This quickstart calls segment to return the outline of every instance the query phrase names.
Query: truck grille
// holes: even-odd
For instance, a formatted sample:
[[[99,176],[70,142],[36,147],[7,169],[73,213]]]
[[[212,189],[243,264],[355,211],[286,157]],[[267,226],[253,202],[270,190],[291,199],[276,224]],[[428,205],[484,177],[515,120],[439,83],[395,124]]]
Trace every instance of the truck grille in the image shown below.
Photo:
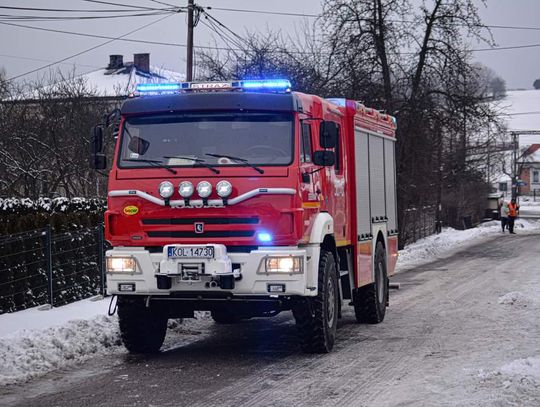
[[[209,237],[207,238],[246,237],[254,237],[255,231],[253,230],[229,230],[225,231],[206,231],[202,233],[196,233],[193,231],[148,231],[147,233],[149,237],[170,238],[202,238]]]
[[[142,220],[143,225],[192,225],[197,222],[201,222],[205,224],[220,225],[226,225],[233,224],[237,225],[242,224],[259,224],[259,217],[247,217],[245,218],[167,218],[145,219]]]

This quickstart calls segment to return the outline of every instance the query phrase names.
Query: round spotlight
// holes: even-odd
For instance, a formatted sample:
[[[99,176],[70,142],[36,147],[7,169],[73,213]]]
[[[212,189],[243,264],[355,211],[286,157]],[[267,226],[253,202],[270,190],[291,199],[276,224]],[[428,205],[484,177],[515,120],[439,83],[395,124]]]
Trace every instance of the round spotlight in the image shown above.
[[[188,181],[184,181],[179,184],[179,194],[184,198],[188,198],[192,196],[194,192],[194,187],[192,183]]]
[[[197,191],[200,197],[202,198],[206,198],[210,196],[212,191],[212,187],[210,183],[206,181],[202,181],[198,183],[197,187]]]
[[[168,181],[164,181],[160,183],[159,188],[159,193],[162,198],[167,199],[171,197],[173,195],[174,191],[174,187],[172,183]]]
[[[230,196],[232,192],[232,184],[227,181],[223,180],[219,182],[218,182],[216,186],[216,190],[218,195],[222,198],[226,198]]]

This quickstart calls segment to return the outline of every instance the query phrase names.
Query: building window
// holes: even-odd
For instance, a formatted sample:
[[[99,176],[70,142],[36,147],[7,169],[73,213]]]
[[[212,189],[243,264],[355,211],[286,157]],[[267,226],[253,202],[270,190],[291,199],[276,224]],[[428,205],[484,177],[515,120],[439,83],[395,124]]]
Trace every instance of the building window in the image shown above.
[[[535,183],[540,183],[540,170],[533,170],[532,173],[532,182]]]
[[[507,183],[505,183],[501,182],[500,184],[499,182],[499,191],[504,192],[508,191],[507,190]]]
[[[303,123],[302,126],[300,157],[302,163],[309,163],[313,161],[311,157],[312,153],[311,132],[311,125],[307,123]]]

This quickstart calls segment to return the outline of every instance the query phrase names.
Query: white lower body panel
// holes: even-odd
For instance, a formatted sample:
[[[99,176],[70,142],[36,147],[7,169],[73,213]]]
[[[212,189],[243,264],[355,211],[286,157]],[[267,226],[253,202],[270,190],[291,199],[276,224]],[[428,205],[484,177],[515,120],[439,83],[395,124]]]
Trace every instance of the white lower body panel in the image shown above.
[[[118,247],[108,251],[106,257],[133,257],[137,263],[135,273],[123,272],[107,273],[107,294],[112,295],[167,295],[185,292],[198,292],[207,294],[227,292],[238,296],[317,296],[317,279],[320,245],[300,247],[261,247],[248,253],[228,253],[224,245],[214,245],[214,257],[210,259],[168,259],[166,245],[163,252],[151,253],[143,247]],[[265,273],[265,259],[270,256],[291,256],[300,257],[302,262],[302,273]],[[234,279],[234,289],[224,289],[211,282],[219,281],[222,276]],[[158,288],[156,275],[170,278],[170,288],[164,289]],[[188,278],[182,271],[187,269],[193,271]],[[275,291],[279,286],[283,286],[283,291]],[[181,248],[183,245],[173,245]],[[199,245],[184,245],[190,247]]]

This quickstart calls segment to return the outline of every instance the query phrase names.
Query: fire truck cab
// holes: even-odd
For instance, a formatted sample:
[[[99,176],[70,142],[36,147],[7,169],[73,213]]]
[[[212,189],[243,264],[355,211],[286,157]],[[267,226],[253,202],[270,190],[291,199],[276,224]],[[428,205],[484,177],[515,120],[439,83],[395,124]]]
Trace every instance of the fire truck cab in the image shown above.
[[[119,129],[108,187],[108,208],[105,215],[106,238],[113,248],[106,253],[107,293],[117,296],[120,330],[126,348],[133,353],[158,352],[163,342],[169,318],[193,318],[195,310],[210,311],[215,323],[234,323],[251,317],[272,316],[291,309],[296,321],[303,351],[328,353],[334,345],[338,318],[344,305],[352,305],[358,322],[377,323],[383,321],[388,303],[388,277],[393,274],[397,258],[397,237],[395,152],[395,118],[348,99],[328,99],[292,91],[287,80],[248,80],[224,82],[155,84],[138,85],[138,94],[125,101],[120,110]],[[103,149],[103,127],[93,128],[91,165],[97,169],[106,167]]]

